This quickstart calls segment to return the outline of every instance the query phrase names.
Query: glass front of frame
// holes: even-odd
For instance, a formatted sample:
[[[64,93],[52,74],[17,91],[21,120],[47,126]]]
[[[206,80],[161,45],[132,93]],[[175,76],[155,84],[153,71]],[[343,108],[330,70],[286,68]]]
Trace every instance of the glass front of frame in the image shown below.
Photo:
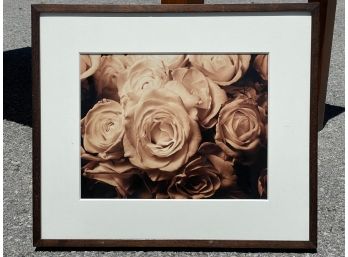
[[[267,199],[267,143],[268,105],[268,63],[269,59],[267,54],[192,54],[170,55],[134,54],[80,55],[81,113],[81,198],[193,199]]]

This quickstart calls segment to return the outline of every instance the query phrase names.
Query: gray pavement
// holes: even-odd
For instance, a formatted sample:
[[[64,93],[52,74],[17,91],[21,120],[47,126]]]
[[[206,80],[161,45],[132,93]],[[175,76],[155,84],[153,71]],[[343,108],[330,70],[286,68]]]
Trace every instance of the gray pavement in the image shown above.
[[[171,256],[270,256],[318,256],[329,257],[344,256],[344,115],[344,0],[338,0],[333,47],[327,98],[327,124],[319,134],[319,149],[318,204],[319,228],[318,232],[319,244],[318,253],[279,253],[225,252],[145,251],[71,251],[56,252],[46,251],[37,251],[32,247],[31,172],[31,148],[32,130],[30,126],[30,67],[30,48],[31,44],[30,23],[30,4],[35,3],[151,3],[159,3],[157,1],[50,1],[4,0],[4,60],[11,62],[5,66],[4,98],[8,97],[7,102],[13,102],[15,107],[5,108],[4,135],[4,256],[123,256],[156,256],[160,257]],[[237,1],[208,1],[210,3],[233,3]],[[6,81],[18,81],[18,83],[10,84]],[[29,78],[21,79],[21,75]],[[244,3],[249,1],[238,1]]]

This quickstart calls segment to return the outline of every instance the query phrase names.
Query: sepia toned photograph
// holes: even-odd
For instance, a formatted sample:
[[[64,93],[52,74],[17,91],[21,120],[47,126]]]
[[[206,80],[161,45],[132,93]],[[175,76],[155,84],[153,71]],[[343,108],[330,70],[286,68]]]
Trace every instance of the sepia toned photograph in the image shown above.
[[[81,198],[167,199],[267,199],[267,141],[268,111],[268,72],[269,58],[267,54],[253,54],[188,54],[172,55],[132,54],[80,55],[81,113]]]

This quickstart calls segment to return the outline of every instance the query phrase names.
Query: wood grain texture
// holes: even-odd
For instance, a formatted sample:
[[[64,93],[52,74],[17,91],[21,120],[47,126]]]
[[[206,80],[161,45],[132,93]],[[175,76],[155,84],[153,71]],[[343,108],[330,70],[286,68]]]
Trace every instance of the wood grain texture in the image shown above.
[[[320,34],[320,21],[319,8],[315,8],[312,13],[312,33],[311,37],[312,42],[311,47],[311,73],[310,116],[310,144],[309,155],[310,161],[309,165],[310,177],[309,181],[310,197],[310,215],[309,219],[310,223],[310,233],[309,237],[311,242],[314,244],[315,248],[317,247],[317,179],[317,167],[318,157],[317,153],[318,143],[318,98],[317,96],[320,89],[318,85],[319,75],[319,67],[320,53],[319,55],[320,44],[319,40]]]
[[[101,247],[110,248],[108,247],[125,248],[155,248],[159,249],[166,248],[181,248],[190,249],[194,248],[209,249],[247,249],[251,248],[258,249],[266,249],[270,250],[274,249],[293,250],[297,249],[300,250],[315,250],[317,245],[310,241],[261,241],[251,240],[247,241],[241,240],[172,240],[63,240],[47,240],[45,239],[38,241],[36,247],[44,248],[49,247],[55,248],[80,247],[80,248]]]
[[[206,13],[213,12],[267,12],[312,12],[313,8],[318,8],[318,3],[310,3],[306,4],[248,4],[250,5],[242,4],[215,4],[203,5],[199,4],[195,5],[175,4],[151,5],[78,5],[56,4],[36,4],[31,6],[38,12],[41,13],[113,13],[197,13],[202,12]]]
[[[33,189],[32,193],[33,209],[33,242],[34,246],[40,242],[41,238],[41,176],[41,126],[40,103],[40,33],[40,13],[33,5],[31,11],[32,35],[32,101],[33,105],[32,116],[33,117],[32,124],[33,128],[32,141],[32,154],[33,158],[32,167],[32,177]]]
[[[161,0],[161,4],[204,4],[204,0]]]
[[[264,4],[242,5],[161,5],[68,5],[32,5],[32,34],[33,68],[33,178],[33,242],[34,246],[47,248],[48,247],[74,247],[85,248],[89,247],[146,248],[176,248],[225,249],[229,248],[242,249],[279,249],[288,250],[299,249],[309,251],[315,251],[317,246],[317,136],[318,122],[317,118],[318,112],[318,89],[319,31],[319,6],[316,2],[307,4]],[[312,14],[311,92],[310,111],[310,161],[309,165],[310,171],[310,183],[309,187],[310,193],[310,214],[309,241],[295,241],[227,240],[69,240],[61,239],[53,240],[41,238],[41,210],[40,199],[41,193],[40,189],[41,169],[40,164],[41,160],[40,137],[40,43],[39,18],[42,13],[79,13],[83,14],[96,13],[186,13],[215,12],[307,12]]]
[[[332,43],[334,28],[336,7],[337,1],[335,0],[309,0],[309,2],[315,2],[320,3],[320,42],[319,67],[319,71],[320,77],[318,83],[319,83],[318,100],[318,128],[320,131],[323,127],[324,123],[325,105],[329,72],[330,64]]]

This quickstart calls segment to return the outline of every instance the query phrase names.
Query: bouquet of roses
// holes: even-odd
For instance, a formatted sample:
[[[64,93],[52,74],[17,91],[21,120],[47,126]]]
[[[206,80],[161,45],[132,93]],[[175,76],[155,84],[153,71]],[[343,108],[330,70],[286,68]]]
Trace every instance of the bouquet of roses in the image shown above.
[[[81,102],[81,152],[82,174],[82,197],[153,198],[189,199],[216,198],[265,198],[267,194],[267,157],[268,55],[246,55],[237,54],[233,55],[80,55]]]

